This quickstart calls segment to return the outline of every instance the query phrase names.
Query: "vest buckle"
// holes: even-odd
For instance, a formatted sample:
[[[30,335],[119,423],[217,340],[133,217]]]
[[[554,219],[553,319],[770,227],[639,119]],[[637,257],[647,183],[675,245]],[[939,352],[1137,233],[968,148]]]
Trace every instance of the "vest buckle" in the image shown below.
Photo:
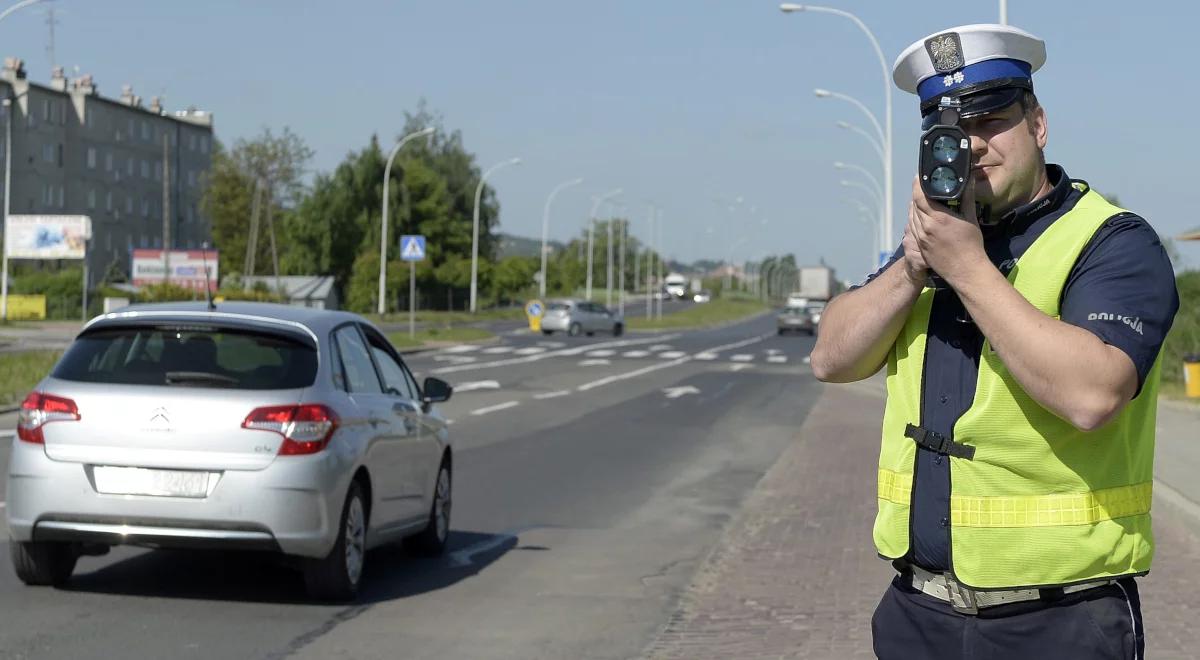
[[[917,445],[939,454],[972,460],[975,452],[975,447],[955,442],[945,435],[911,424],[906,424],[904,435],[915,441]]]

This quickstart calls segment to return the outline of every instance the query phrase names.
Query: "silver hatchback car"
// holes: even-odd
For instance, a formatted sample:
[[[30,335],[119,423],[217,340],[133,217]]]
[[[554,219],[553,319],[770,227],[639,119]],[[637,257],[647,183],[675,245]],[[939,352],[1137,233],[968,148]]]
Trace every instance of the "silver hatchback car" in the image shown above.
[[[450,525],[452,456],[446,421],[433,405],[451,397],[451,385],[430,377],[420,389],[404,362],[377,327],[354,314],[258,303],[168,303],[131,307],[90,321],[54,368],[23,402],[10,460],[6,509],[15,571],[24,583],[60,585],[69,579],[80,554],[101,554],[115,544],[193,548],[244,548],[274,551],[300,560],[311,596],[344,601],[357,595],[367,549],[402,540],[425,555],[444,552]]]
[[[600,304],[584,300],[560,300],[550,302],[547,306],[541,322],[541,330],[544,335],[550,335],[556,332],[563,332],[573,337],[585,332],[589,337],[597,332],[609,332],[614,336],[622,336],[624,329],[624,318]]]

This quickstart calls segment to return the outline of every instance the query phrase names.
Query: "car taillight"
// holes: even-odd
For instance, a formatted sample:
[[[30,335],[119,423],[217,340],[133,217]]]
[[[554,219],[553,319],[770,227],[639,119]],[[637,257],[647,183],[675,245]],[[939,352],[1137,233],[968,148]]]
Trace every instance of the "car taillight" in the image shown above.
[[[30,393],[23,401],[18,414],[17,435],[20,440],[38,444],[44,444],[44,436],[41,428],[47,423],[59,421],[78,421],[80,417],[76,403],[71,399],[34,391]]]
[[[302,404],[298,405],[273,406],[256,408],[249,413],[242,423],[242,428],[270,431],[280,434],[284,439],[279,451],[279,455],[301,455],[317,453],[325,447],[338,425],[337,415],[327,406],[320,404]]]

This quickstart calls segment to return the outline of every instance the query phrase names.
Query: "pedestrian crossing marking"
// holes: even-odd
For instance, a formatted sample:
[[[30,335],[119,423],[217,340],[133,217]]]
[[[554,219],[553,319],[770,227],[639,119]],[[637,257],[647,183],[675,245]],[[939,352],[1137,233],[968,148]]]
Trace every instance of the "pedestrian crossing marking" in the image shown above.
[[[514,348],[510,346],[500,346],[484,349],[482,352],[486,354],[502,354],[506,353],[513,352]]]
[[[596,358],[609,357],[615,355],[616,351],[612,350],[603,349],[599,350],[595,350],[585,354],[589,357],[598,357]]]
[[[718,359],[718,355],[714,353],[708,352],[703,352],[697,354],[693,357],[698,360],[708,361],[712,361]]]
[[[754,356],[750,354],[738,354],[731,356],[730,360],[734,362],[749,362],[753,360]]]
[[[664,359],[676,359],[684,356],[686,352],[680,351],[666,351],[658,354],[658,357]]]
[[[514,351],[514,354],[519,355],[528,355],[539,354],[544,352],[548,349],[541,347],[526,347]]]
[[[785,363],[789,360],[786,356],[778,355],[770,355],[767,359],[768,362],[775,363]]]
[[[635,350],[633,351],[629,351],[621,355],[627,358],[642,358],[651,354],[647,351],[639,350]]]

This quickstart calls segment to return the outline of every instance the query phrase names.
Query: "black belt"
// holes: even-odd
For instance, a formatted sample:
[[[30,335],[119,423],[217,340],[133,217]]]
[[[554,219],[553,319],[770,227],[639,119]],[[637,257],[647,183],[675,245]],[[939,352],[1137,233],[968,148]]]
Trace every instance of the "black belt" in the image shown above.
[[[939,454],[966,459],[973,459],[976,447],[955,442],[945,435],[907,423],[904,436],[914,440],[917,445]]]

